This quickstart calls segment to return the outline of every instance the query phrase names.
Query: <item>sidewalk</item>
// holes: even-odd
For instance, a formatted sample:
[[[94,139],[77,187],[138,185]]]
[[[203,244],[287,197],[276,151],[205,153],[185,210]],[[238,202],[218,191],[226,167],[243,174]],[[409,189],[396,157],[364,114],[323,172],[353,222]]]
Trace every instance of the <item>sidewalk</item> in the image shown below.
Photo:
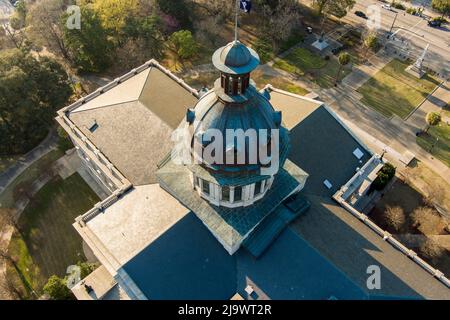
[[[59,137],[55,129],[52,129],[48,135],[43,142],[18,160],[16,163],[0,174],[0,193],[14,180],[26,169],[32,164],[46,154],[57,147]]]

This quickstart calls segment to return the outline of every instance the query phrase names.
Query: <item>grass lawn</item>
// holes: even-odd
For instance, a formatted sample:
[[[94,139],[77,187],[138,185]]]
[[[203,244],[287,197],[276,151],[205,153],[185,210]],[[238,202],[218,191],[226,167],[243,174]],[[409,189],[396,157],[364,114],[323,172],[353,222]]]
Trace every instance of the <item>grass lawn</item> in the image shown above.
[[[254,72],[252,79],[256,82],[257,89],[262,89],[265,85],[270,84],[274,87],[283,90],[296,94],[301,95],[305,95],[310,92],[306,89],[291,82],[291,81],[284,79],[280,77],[276,77],[264,75],[258,70]]]
[[[326,60],[310,51],[304,48],[297,48],[287,55],[285,58],[277,60],[274,64],[275,67],[295,75],[298,76],[305,76],[310,80],[316,83],[323,88],[329,88],[333,86],[339,67],[339,63],[334,59]],[[349,69],[344,67],[340,75],[340,79],[344,78],[350,71]]]
[[[394,59],[378,72],[361,87],[357,91],[363,95],[362,102],[389,118],[394,114],[404,119],[439,83],[439,81],[427,74],[424,78],[418,79],[404,70],[410,63]]]
[[[21,184],[27,183],[31,183],[39,177],[42,173],[42,171],[49,167],[55,161],[60,158],[64,154],[62,150],[57,149],[50,152],[35,162],[30,166],[15,179],[0,195],[0,206],[6,208],[11,208],[14,204],[14,191],[17,186]]]
[[[22,279],[26,281],[25,285],[31,287],[40,294],[43,286],[50,275],[56,274],[60,276],[65,276],[67,266],[85,260],[82,248],[82,240],[72,226],[75,218],[89,209],[100,200],[97,196],[77,173],[64,180],[56,177],[44,186],[35,196],[22,214],[19,221],[20,233],[15,233],[9,247],[10,253],[16,260]]]
[[[441,122],[440,124],[434,127],[430,127],[427,133],[422,134],[415,139],[418,145],[428,152],[430,152],[430,148],[434,143],[434,146],[431,152],[433,156],[439,159],[448,166],[450,167],[450,126],[445,122]],[[439,140],[436,142],[437,137]]]

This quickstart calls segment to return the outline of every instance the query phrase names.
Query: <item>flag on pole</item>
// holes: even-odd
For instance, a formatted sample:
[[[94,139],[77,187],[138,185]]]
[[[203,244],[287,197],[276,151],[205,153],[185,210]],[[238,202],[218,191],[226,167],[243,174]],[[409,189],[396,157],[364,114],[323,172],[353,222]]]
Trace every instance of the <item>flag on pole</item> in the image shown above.
[[[247,13],[250,13],[251,7],[252,7],[251,0],[239,0],[239,5],[240,9]]]

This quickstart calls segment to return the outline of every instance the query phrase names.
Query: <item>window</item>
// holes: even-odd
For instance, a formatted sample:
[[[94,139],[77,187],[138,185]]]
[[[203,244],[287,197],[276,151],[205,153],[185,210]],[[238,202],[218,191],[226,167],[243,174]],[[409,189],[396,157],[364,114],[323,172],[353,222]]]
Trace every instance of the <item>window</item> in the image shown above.
[[[208,181],[203,180],[202,186],[202,190],[204,194],[209,195],[210,193],[210,185]]]
[[[222,188],[222,200],[225,201],[230,201],[230,188],[226,186],[225,186],[223,187]]]
[[[261,193],[262,191],[261,189],[262,185],[262,181],[259,181],[255,183],[254,195],[256,196],[257,195]]]
[[[242,187],[239,186],[234,188],[234,199],[235,203],[237,201],[241,201],[242,199]]]

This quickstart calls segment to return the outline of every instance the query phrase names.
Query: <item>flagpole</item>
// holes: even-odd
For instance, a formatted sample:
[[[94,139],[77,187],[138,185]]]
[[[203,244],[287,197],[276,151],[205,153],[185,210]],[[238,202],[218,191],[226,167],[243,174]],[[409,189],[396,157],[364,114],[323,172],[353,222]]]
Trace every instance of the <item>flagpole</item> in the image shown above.
[[[236,0],[235,9],[235,43],[238,39],[238,20],[239,4],[239,0]]]

